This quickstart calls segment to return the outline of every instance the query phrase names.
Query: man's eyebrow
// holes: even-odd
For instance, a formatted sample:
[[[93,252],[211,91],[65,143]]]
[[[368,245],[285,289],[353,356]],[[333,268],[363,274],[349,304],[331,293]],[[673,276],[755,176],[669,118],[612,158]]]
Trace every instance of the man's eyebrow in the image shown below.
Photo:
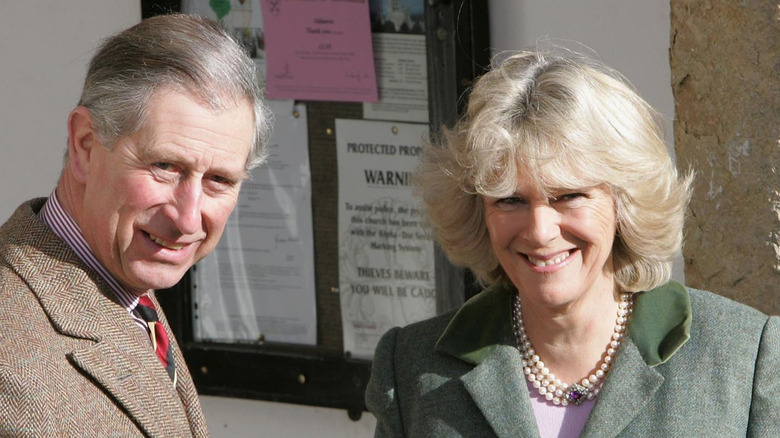
[[[234,180],[239,183],[242,183],[251,179],[251,173],[245,169],[240,170],[242,171],[236,172],[223,172],[228,178]],[[222,173],[220,172],[214,172],[217,173]]]

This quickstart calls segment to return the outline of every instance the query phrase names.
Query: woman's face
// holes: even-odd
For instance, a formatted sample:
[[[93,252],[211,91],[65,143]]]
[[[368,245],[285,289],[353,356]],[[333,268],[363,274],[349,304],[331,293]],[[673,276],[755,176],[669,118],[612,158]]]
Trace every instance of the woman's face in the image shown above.
[[[552,193],[553,197],[549,199],[541,193],[533,182],[519,174],[517,188],[513,195],[503,198],[483,197],[486,221],[493,249],[502,267],[523,298],[543,307],[557,307],[570,305],[593,293],[613,293],[614,285],[611,252],[616,229],[616,214],[613,200],[609,191],[603,187],[591,187],[574,190],[560,190]]]

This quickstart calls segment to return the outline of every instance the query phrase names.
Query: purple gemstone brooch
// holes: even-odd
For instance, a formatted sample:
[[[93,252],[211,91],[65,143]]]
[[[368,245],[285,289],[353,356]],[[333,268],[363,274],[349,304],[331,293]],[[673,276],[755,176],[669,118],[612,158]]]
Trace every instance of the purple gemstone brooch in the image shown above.
[[[576,383],[574,383],[568,387],[565,391],[565,398],[569,403],[573,403],[578,406],[582,404],[587,398],[588,393],[590,392],[589,389]]]

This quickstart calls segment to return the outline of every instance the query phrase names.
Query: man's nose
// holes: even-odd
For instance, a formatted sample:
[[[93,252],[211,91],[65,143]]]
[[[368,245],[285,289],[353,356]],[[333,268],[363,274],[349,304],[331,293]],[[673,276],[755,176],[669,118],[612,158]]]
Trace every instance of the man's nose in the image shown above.
[[[183,234],[195,234],[201,230],[201,205],[203,193],[202,186],[200,181],[186,181],[178,186],[175,195],[175,206],[172,218],[178,229]]]

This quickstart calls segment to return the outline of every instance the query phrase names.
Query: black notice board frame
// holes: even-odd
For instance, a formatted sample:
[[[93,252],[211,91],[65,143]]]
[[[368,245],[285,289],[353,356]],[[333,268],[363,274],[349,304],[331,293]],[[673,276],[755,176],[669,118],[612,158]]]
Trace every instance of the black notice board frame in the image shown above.
[[[331,289],[338,281],[337,257],[332,257],[329,251],[337,251],[336,236],[331,232],[317,232],[322,229],[334,229],[337,218],[337,204],[327,197],[317,205],[318,192],[337,193],[337,178],[332,175],[335,168],[335,154],[315,157],[316,151],[310,149],[311,163],[324,161],[329,174],[312,171],[313,203],[318,331],[318,345],[314,347],[270,343],[242,344],[195,342],[193,334],[193,306],[189,273],[174,287],[157,294],[181,348],[200,394],[252,399],[345,409],[353,420],[359,419],[365,410],[364,393],[370,373],[371,361],[348,358],[342,353],[340,316],[337,296]],[[464,109],[471,82],[488,68],[490,57],[487,0],[425,0],[426,43],[428,67],[430,129],[435,136],[442,125],[450,125]],[[474,293],[470,273],[450,264],[440,250],[436,248],[437,311],[441,313],[457,306]],[[335,149],[335,139],[322,134],[329,128],[333,131],[336,118],[362,118],[362,105],[342,103],[304,102],[309,112],[309,144],[318,143],[325,148]],[[181,10],[181,2],[174,0],[141,0],[143,18]],[[329,332],[339,331],[336,337],[324,335],[323,330]]]

